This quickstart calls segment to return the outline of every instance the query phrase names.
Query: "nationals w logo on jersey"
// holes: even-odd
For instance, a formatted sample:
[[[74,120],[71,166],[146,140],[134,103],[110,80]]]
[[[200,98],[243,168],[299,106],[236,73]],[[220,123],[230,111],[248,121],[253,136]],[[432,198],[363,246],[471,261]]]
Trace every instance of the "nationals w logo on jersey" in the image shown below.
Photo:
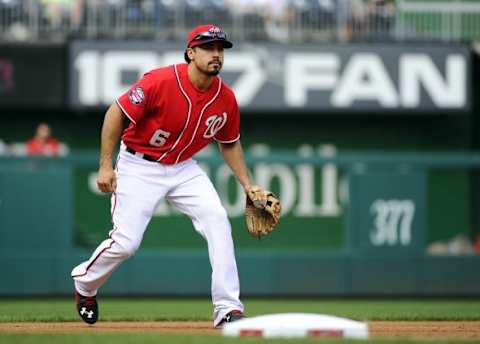
[[[208,117],[206,121],[205,122],[207,128],[206,129],[204,133],[203,137],[209,139],[215,136],[221,128],[225,125],[227,118],[227,113],[225,112],[220,115],[215,115]]]

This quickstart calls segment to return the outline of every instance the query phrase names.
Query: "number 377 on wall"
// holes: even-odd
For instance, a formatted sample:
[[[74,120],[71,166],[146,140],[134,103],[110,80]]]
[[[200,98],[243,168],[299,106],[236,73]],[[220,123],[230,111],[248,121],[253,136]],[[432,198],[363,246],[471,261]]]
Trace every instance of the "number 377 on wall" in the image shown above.
[[[373,226],[370,232],[370,241],[373,246],[393,246],[395,245],[406,246],[410,245],[412,238],[412,225],[415,213],[415,203],[410,199],[403,200],[389,199],[391,200],[377,199],[370,205],[370,212],[373,217]]]

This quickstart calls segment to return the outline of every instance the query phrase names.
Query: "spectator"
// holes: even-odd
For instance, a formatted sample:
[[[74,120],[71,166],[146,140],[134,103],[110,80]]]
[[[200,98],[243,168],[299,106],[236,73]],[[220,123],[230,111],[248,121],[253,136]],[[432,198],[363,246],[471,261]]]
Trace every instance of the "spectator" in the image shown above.
[[[293,18],[292,12],[290,11],[289,4],[288,0],[263,0],[263,9],[262,13],[264,13],[265,28],[268,35],[271,40],[278,42],[285,43],[290,40],[290,28]]]
[[[37,126],[34,137],[27,141],[26,146],[26,151],[27,155],[46,156],[57,156],[62,155],[61,144],[56,138],[52,137],[52,132],[50,127],[47,123],[43,122]]]
[[[84,19],[85,14],[85,12],[84,14],[86,4],[86,0],[73,0],[70,10],[70,24],[72,32],[74,32],[78,33],[81,29],[81,27],[84,23],[85,17]]]
[[[266,34],[264,34],[264,17],[265,7],[264,0],[225,0],[225,9],[230,13],[232,20],[232,26],[241,28],[240,30],[236,30],[235,37],[240,37],[244,39],[257,40],[266,38]]]
[[[68,32],[70,21],[71,19],[75,20],[79,20],[79,18],[72,18],[76,4],[71,0],[41,0],[41,4],[43,5],[43,15],[47,25],[48,29],[50,35],[59,35],[59,37],[64,36],[66,32]]]
[[[395,5],[393,1],[381,0],[369,0],[367,10],[368,11],[369,27],[368,38],[375,40],[381,40],[390,39],[390,33],[392,29],[395,13]]]
[[[366,34],[367,14],[367,8],[363,0],[348,0],[344,1],[338,2],[337,10],[338,22],[338,37],[340,41],[346,41],[348,42],[357,39],[363,39]]]

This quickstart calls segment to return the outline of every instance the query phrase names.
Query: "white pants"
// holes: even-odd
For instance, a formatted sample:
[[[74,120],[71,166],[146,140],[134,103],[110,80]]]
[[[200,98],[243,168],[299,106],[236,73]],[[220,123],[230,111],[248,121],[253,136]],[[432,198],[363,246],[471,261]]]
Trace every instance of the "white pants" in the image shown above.
[[[239,281],[230,224],[225,210],[214,187],[208,177],[195,161],[191,159],[175,165],[164,165],[154,162],[147,161],[121,149],[116,167],[117,179],[117,190],[112,196],[112,220],[114,226],[107,239],[100,244],[89,259],[74,268],[72,274],[76,290],[84,296],[94,296],[115,269],[125,260],[136,252],[139,247],[148,224],[159,203],[165,198],[175,207],[191,218],[195,229],[208,242],[208,250],[212,271],[212,281],[211,290],[214,309],[213,317],[215,327],[227,313],[235,309],[243,312],[243,306],[239,299]]]

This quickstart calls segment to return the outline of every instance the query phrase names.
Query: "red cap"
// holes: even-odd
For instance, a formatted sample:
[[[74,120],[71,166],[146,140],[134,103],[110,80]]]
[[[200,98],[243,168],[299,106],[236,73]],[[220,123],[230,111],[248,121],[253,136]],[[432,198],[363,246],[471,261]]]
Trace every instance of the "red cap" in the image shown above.
[[[229,41],[227,39],[226,33],[221,28],[217,26],[212,24],[202,25],[196,27],[188,34],[187,41],[187,47],[191,48],[192,47],[211,42],[216,41],[222,42],[224,48],[232,48],[233,44]]]

